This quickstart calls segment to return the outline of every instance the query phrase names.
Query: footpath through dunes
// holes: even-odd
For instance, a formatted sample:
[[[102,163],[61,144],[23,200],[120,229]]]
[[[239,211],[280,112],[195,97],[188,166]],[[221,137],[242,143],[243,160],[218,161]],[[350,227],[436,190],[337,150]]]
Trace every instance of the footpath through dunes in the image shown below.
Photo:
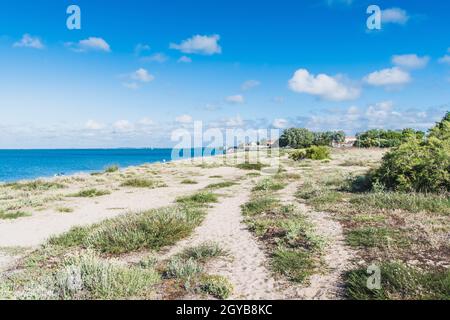
[[[312,224],[316,233],[325,240],[326,244],[323,250],[322,257],[324,265],[321,271],[310,276],[308,284],[301,286],[294,286],[290,288],[291,293],[287,293],[288,298],[297,299],[315,300],[344,299],[344,281],[343,277],[345,272],[351,269],[352,261],[355,256],[355,252],[346,244],[341,224],[337,221],[327,212],[317,212],[296,199],[295,194],[302,185],[297,182],[288,185],[280,198],[281,202],[291,203],[298,207],[299,211],[306,215],[309,220]]]
[[[192,236],[179,242],[162,255],[160,259],[166,259],[178,254],[187,248],[199,245],[206,242],[216,242],[228,253],[226,257],[214,260],[207,267],[206,271],[210,274],[225,276],[233,285],[234,289],[229,299],[282,299],[283,295],[279,291],[277,282],[273,277],[268,267],[267,257],[256,239],[248,230],[243,221],[243,217],[241,213],[241,205],[248,201],[250,193],[248,183],[242,183],[226,190],[225,195],[220,202],[208,210],[208,214],[202,224],[197,228]],[[202,297],[187,297],[195,299]]]

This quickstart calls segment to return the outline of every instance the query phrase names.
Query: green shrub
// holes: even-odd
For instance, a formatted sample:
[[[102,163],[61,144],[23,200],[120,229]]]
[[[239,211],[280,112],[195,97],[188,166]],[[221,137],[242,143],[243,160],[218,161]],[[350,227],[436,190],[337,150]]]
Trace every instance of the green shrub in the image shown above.
[[[385,155],[380,168],[375,171],[374,175],[374,179],[382,183],[389,190],[412,192],[450,192],[450,112],[446,117],[431,130],[429,135],[425,141],[412,137]]]
[[[315,273],[316,266],[311,253],[305,251],[297,250],[279,249],[274,252],[273,257],[271,264],[274,271],[284,275],[292,281],[302,283],[310,276]]]
[[[266,178],[259,182],[253,189],[253,191],[277,191],[281,190],[285,188],[287,184],[271,178]]]
[[[216,189],[227,188],[236,185],[236,183],[231,181],[225,181],[223,182],[211,184],[206,187],[208,189]]]
[[[190,185],[194,184],[198,184],[198,182],[194,180],[190,179],[185,179],[181,181],[181,184],[190,184]]]
[[[190,196],[181,197],[176,200],[178,203],[182,203],[193,204],[202,205],[210,203],[214,203],[218,202],[218,198],[216,194],[210,192],[206,192],[202,191]]]
[[[117,165],[112,165],[110,166],[106,168],[105,167],[105,172],[108,173],[113,173],[119,171],[119,166]]]
[[[316,160],[322,160],[329,159],[330,157],[330,150],[328,147],[324,146],[313,146],[306,149],[297,150],[293,152],[290,154],[290,158],[296,161],[307,159]]]
[[[222,276],[218,275],[203,275],[200,279],[200,290],[205,293],[209,294],[214,297],[218,299],[226,299],[230,296],[233,291],[233,286],[228,279]]]

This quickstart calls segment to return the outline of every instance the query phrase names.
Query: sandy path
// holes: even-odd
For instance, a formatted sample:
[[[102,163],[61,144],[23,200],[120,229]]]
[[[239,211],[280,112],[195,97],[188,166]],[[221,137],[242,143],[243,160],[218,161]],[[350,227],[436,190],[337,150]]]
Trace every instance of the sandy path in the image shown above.
[[[194,185],[187,185],[174,181],[167,181],[169,187],[154,189],[143,189],[127,188],[116,191],[109,195],[93,198],[68,198],[62,205],[74,208],[72,213],[59,213],[52,209],[33,213],[32,217],[26,217],[8,221],[0,219],[0,247],[34,247],[40,245],[50,236],[63,233],[75,226],[85,226],[132,211],[139,211],[168,206],[178,197],[191,193],[203,188],[208,184],[214,182],[207,176],[213,174],[231,177],[236,176],[236,169],[227,167],[207,170],[207,175],[202,177],[195,177],[199,183]]]
[[[206,241],[214,241],[220,244],[220,246],[229,252],[229,257],[218,259],[208,266],[207,272],[211,274],[218,274],[227,277],[234,286],[234,292],[229,299],[282,299],[276,283],[267,267],[267,259],[256,238],[249,232],[244,224],[240,206],[248,201],[250,191],[242,186],[231,188],[231,196],[222,198],[221,202],[213,207],[209,212],[202,225],[196,229],[195,233],[189,238],[181,241],[175,246],[170,249],[162,258],[167,258],[183,250],[184,248],[200,244]]]
[[[295,204],[301,212],[305,214],[314,225],[317,234],[323,237],[327,240],[327,247],[325,248],[323,257],[325,264],[325,269],[323,273],[317,273],[310,277],[308,286],[297,286],[290,289],[292,292],[288,298],[297,299],[316,300],[339,299],[343,299],[343,273],[350,268],[352,258],[354,257],[354,253],[345,243],[342,227],[339,222],[335,221],[329,213],[323,212],[316,212],[302,203],[299,203],[295,198],[295,194],[299,186],[297,183],[291,183],[283,192],[282,201],[289,202]]]

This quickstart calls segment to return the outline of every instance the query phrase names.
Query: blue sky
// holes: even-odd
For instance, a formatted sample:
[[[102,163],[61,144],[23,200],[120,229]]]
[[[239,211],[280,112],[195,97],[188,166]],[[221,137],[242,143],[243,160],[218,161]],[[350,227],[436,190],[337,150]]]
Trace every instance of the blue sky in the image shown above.
[[[443,1],[379,1],[351,0],[205,1],[119,1],[81,0],[63,1],[45,0],[37,1],[3,0],[0,4],[0,148],[127,147],[156,146],[171,146],[170,133],[177,128],[191,129],[193,121],[203,121],[205,127],[256,129],[301,126],[316,130],[344,130],[349,134],[370,128],[428,128],[450,108],[450,5]],[[382,10],[382,30],[368,31],[366,8],[376,3]],[[68,30],[66,26],[66,8],[73,3],[81,8],[81,30]]]

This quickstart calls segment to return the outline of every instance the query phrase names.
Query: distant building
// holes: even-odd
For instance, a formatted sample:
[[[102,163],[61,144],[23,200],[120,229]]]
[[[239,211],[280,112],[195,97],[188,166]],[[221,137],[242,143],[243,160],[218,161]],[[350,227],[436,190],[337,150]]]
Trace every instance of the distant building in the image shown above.
[[[357,138],[353,136],[349,136],[345,138],[344,142],[333,142],[332,146],[336,148],[350,148],[354,146],[357,141]]]

